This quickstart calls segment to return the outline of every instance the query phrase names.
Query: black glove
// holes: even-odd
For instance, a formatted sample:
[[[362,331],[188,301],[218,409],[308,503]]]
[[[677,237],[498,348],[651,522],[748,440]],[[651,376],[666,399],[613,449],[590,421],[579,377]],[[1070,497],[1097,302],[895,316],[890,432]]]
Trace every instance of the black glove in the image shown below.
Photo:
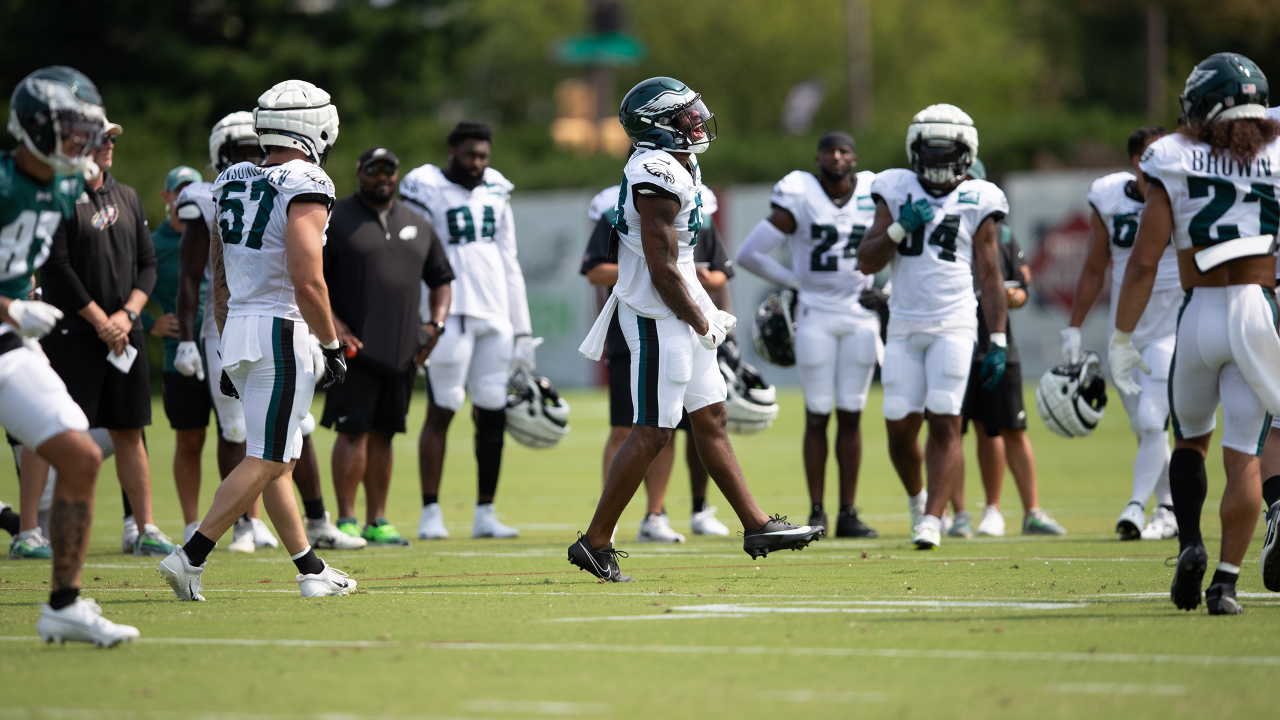
[[[345,351],[347,347],[346,344],[341,344],[336,348],[331,349],[322,347],[321,351],[325,359],[325,375],[320,387],[326,390],[343,384],[347,370]]]
[[[889,295],[880,289],[872,287],[862,292],[859,298],[859,303],[866,309],[876,312],[879,316],[881,321],[882,327],[886,327],[889,319],[889,312],[888,303]]]
[[[223,395],[229,397],[236,399],[241,399],[233,383],[227,374],[225,370],[223,370],[220,379],[220,389]]]

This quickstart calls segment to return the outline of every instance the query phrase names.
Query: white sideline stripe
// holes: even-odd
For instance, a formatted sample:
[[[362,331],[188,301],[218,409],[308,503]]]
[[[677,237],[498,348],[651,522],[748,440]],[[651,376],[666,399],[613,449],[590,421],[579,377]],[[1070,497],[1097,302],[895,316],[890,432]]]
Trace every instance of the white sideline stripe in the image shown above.
[[[989,651],[938,649],[878,649],[854,648],[675,645],[612,645],[577,643],[511,643],[360,641],[285,639],[209,638],[158,638],[142,637],[133,642],[145,644],[215,646],[349,648],[376,649],[431,649],[460,651],[581,653],[590,652],[623,654],[712,655],[884,658],[1026,662],[1030,661],[1135,664],[1255,666],[1280,667],[1280,656],[1175,655],[1170,654],[1004,651]],[[39,642],[39,636],[0,636],[0,642]]]
[[[687,606],[676,606],[661,614],[629,616],[609,616],[548,619],[539,622],[573,623],[612,621],[656,620],[688,618],[746,618],[763,614],[881,614],[911,612],[996,608],[1019,610],[1059,610],[1088,607],[1084,603],[970,601],[937,601],[912,599],[893,601],[797,601],[781,603],[785,605],[818,605],[822,607],[780,607],[749,603],[743,604],[721,603]]]
[[[1063,683],[1047,686],[1050,692],[1075,695],[1141,695],[1164,696],[1182,696],[1187,694],[1189,687],[1181,685],[1163,685],[1124,683]]]
[[[608,714],[610,706],[604,703],[590,703],[555,701],[515,701],[493,700],[478,700],[462,702],[462,707],[473,711],[495,713],[530,713],[542,715],[584,715],[599,716]]]
[[[869,691],[825,691],[798,690],[794,691],[778,691],[764,692],[759,696],[763,699],[786,702],[859,703],[884,703],[888,698],[888,693]]]
[[[202,711],[149,711],[55,708],[0,708],[0,719],[7,720],[223,720],[312,720],[318,717],[327,720],[474,720],[475,717],[402,715],[389,716],[384,714],[372,716],[335,712],[326,712],[322,714],[250,713],[237,712],[225,713]]]

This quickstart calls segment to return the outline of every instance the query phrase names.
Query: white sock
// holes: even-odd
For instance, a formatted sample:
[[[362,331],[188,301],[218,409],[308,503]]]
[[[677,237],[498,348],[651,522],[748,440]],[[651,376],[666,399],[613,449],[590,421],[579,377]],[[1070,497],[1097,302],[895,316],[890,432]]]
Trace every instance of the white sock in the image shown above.
[[[1230,574],[1238,575],[1240,571],[1240,567],[1236,565],[1228,563],[1224,561],[1220,561],[1216,570]]]
[[[303,557],[312,550],[312,546],[307,545],[302,551],[296,554],[291,556],[291,560],[295,561]]]
[[[1168,464],[1171,453],[1166,432],[1162,431],[1143,432],[1139,437],[1139,448],[1134,461],[1132,502],[1145,506],[1148,500],[1159,484],[1163,486],[1163,495],[1169,500],[1165,501],[1157,500],[1162,504],[1172,504],[1168,488]]]

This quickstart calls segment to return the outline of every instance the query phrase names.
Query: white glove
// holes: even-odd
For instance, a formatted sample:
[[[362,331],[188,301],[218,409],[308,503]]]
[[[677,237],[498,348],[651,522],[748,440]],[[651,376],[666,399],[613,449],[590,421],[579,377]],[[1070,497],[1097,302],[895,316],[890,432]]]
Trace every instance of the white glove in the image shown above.
[[[545,342],[543,338],[534,338],[528,335],[519,335],[515,339],[511,370],[512,374],[522,373],[527,374],[532,374],[536,367],[536,356],[535,349]]]
[[[706,319],[708,323],[708,329],[706,333],[699,335],[699,339],[704,348],[708,350],[715,350],[721,345],[727,336],[727,332],[723,325],[721,316],[725,314],[720,311],[706,314]]]
[[[38,300],[34,301],[12,300],[8,307],[8,315],[18,327],[20,334],[26,337],[42,337],[48,334],[64,315],[58,308]]]
[[[322,382],[325,376],[326,364],[322,349],[317,337],[313,333],[309,337],[309,346],[315,379],[315,383],[318,385]]]
[[[45,354],[39,341],[36,338],[28,337],[23,339],[24,346],[36,354],[42,360],[47,364],[50,364],[46,354]]]
[[[1136,395],[1141,392],[1141,387],[1132,377],[1132,370],[1136,368],[1147,374],[1151,374],[1151,369],[1143,360],[1140,354],[1131,342],[1131,332],[1123,332],[1115,330],[1110,343],[1108,360],[1110,365],[1114,383],[1119,390],[1127,394]]]
[[[734,332],[737,325],[737,317],[731,313],[719,310],[715,310],[719,317],[719,323],[724,329],[726,335]]]
[[[1080,328],[1074,327],[1067,327],[1060,332],[1062,340],[1061,350],[1064,360],[1069,364],[1075,364],[1080,362],[1081,354],[1081,335]]]
[[[177,348],[174,363],[175,369],[181,374],[188,377],[195,376],[199,380],[203,381],[205,377],[202,360],[196,341],[179,341]]]

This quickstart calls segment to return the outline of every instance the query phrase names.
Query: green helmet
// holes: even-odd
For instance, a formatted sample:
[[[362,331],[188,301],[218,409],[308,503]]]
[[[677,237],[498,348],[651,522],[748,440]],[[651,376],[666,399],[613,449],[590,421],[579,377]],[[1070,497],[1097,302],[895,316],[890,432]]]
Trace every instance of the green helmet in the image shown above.
[[[1255,63],[1242,55],[1224,52],[1212,55],[1197,65],[1187,79],[1183,94],[1179,98],[1184,122],[1211,122],[1245,118],[1265,118],[1268,101],[1268,86],[1266,77]]]
[[[91,152],[98,146],[104,127],[104,116],[101,97],[92,81],[75,69],[63,66],[51,66],[33,72],[20,82],[11,95],[8,129],[31,153],[59,173],[68,174],[84,172],[91,167]],[[66,143],[71,140],[72,152],[68,155]]]
[[[714,115],[708,111],[700,96],[680,81],[667,77],[655,77],[643,81],[630,90],[622,101],[619,120],[634,145],[639,148],[701,153],[716,136]]]

